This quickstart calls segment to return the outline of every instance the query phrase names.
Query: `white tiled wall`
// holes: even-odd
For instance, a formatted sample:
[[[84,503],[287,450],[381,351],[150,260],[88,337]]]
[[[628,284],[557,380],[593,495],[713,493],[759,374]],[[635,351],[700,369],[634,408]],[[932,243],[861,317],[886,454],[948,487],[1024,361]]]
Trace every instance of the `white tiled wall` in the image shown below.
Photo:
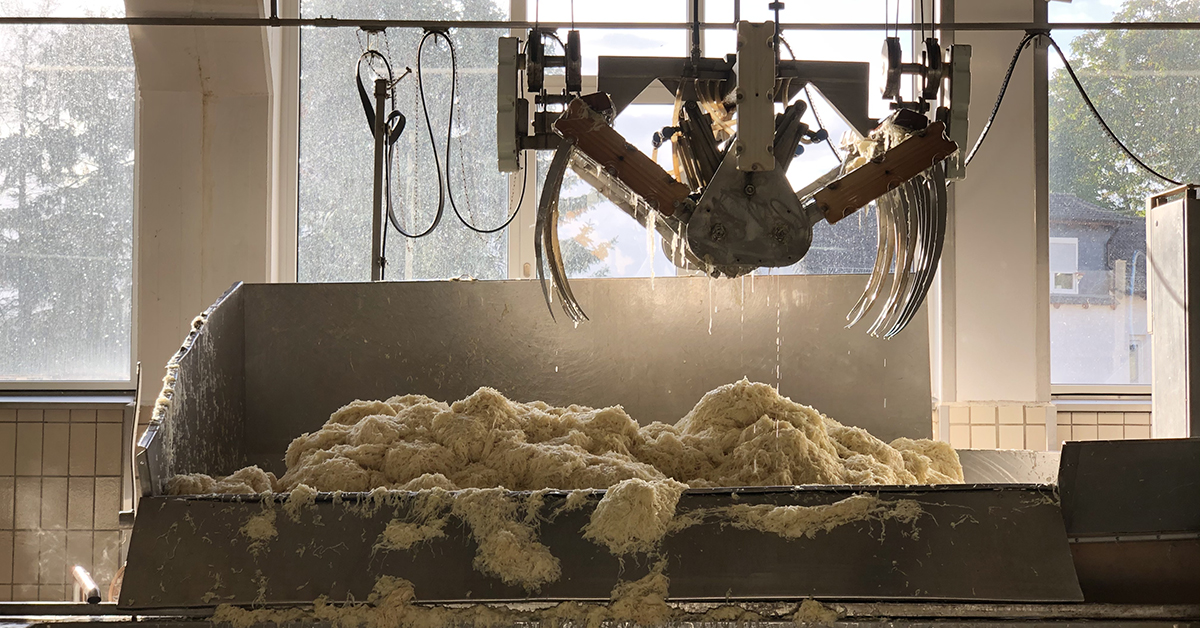
[[[948,433],[944,439],[957,449],[1022,449],[1045,451],[1051,446],[1048,431],[1054,420],[1055,407],[1048,404],[970,403],[948,404],[938,410],[947,419],[941,423],[948,426]]]
[[[1058,449],[1062,442],[1073,440],[1101,440],[1146,439],[1151,438],[1151,412],[1059,412],[1057,419]]]
[[[935,417],[935,434],[956,448],[997,449],[1060,450],[1064,441],[1140,439],[1150,438],[1151,415],[1144,404],[1124,404],[1138,411],[1078,411],[1084,407],[1121,409],[1117,402],[1100,403],[1094,406],[1085,406],[1075,402],[1063,402],[1059,404],[1019,404],[999,402],[971,402],[942,405]],[[940,429],[948,429],[944,437]]]
[[[120,409],[64,409],[0,408],[0,600],[70,600],[72,593],[70,568],[78,563],[88,568],[106,596],[108,585],[119,566],[122,538],[118,523],[121,500],[123,429],[124,412]]]

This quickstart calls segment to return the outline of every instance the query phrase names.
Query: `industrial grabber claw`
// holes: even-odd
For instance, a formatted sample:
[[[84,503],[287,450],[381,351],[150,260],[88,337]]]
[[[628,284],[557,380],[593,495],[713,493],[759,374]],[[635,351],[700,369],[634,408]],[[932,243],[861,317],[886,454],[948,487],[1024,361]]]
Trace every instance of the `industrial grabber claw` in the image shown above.
[[[944,239],[946,216],[946,161],[965,140],[965,90],[955,84],[966,82],[969,47],[956,46],[945,61],[935,39],[928,42],[924,64],[904,64],[903,71],[924,77],[915,102],[896,101],[894,114],[877,124],[866,116],[868,68],[864,63],[778,60],[778,24],[739,22],[737,54],[724,59],[700,58],[695,39],[688,59],[600,57],[597,93],[581,95],[570,65],[563,94],[547,95],[541,82],[535,121],[549,120],[548,104],[562,104],[549,127],[543,122],[531,137],[527,132],[528,105],[516,97],[518,67],[541,53],[521,55],[515,38],[500,39],[500,170],[515,170],[519,148],[556,149],[538,204],[535,241],[538,272],[549,305],[552,291],[575,322],[588,318],[571,292],[557,242],[558,193],[567,167],[640,223],[661,233],[665,253],[677,267],[716,276],[739,277],[761,267],[788,267],[803,258],[812,244],[814,223],[822,219],[832,224],[874,201],[879,207],[880,243],[874,271],[860,300],[848,317],[851,326],[864,316],[883,293],[889,268],[896,267],[871,334],[889,336],[901,331],[918,309],[932,281]],[[785,175],[792,160],[808,144],[827,140],[828,132],[801,122],[809,103],[795,98],[810,87],[822,92],[855,131],[843,144],[847,154],[843,163],[799,192],[793,190]],[[672,123],[654,136],[654,146],[671,142],[674,171],[668,172],[612,128],[614,118],[644,89],[656,79],[677,95]],[[940,95],[945,103],[930,120],[928,101]],[[540,34],[534,32],[529,47],[541,50]]]

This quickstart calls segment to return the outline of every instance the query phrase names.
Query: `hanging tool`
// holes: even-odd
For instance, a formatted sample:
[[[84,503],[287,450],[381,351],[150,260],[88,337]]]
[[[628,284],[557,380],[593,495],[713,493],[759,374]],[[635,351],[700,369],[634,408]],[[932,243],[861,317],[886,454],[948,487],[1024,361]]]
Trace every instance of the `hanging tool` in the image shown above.
[[[384,222],[384,201],[388,199],[388,211],[390,215],[390,195],[388,191],[390,180],[391,150],[403,131],[406,121],[402,113],[394,109],[385,115],[385,104],[389,98],[395,104],[395,85],[411,71],[406,68],[405,74],[395,79],[390,62],[379,50],[369,48],[360,55],[355,65],[355,80],[358,94],[373,137],[374,161],[372,217],[371,281],[379,281],[383,279],[386,263],[386,226]],[[386,71],[384,76],[375,71],[374,92],[374,104],[363,83],[362,66],[365,60],[369,65],[372,59],[381,61]],[[368,38],[379,33],[368,31]]]
[[[886,298],[868,331],[872,336],[891,337],[903,330],[916,314],[932,284],[943,248],[947,216],[947,179],[961,179],[964,174],[964,161],[958,147],[966,143],[970,47],[953,45],[945,56],[936,37],[924,37],[920,62],[903,63],[899,36],[886,36],[882,51],[884,81],[880,91],[895,112],[868,137],[851,147],[843,166],[859,165],[855,176],[864,180],[838,190],[826,188],[815,195],[819,202],[826,204],[830,223],[843,218],[842,207],[860,206],[861,198],[878,196],[878,251],[870,278],[856,304],[847,315],[848,327],[857,324],[874,307],[890,269],[894,269]],[[901,78],[907,74],[914,78],[914,101],[903,100],[901,93]],[[930,123],[930,106],[941,97],[941,105],[932,112],[934,122]],[[876,162],[875,154],[886,153],[889,158]]]

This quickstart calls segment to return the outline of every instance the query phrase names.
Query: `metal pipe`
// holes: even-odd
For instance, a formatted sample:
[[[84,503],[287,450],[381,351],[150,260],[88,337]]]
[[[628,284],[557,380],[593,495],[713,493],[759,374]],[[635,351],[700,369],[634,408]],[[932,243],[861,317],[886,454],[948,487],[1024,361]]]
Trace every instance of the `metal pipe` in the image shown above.
[[[701,29],[702,17],[700,14],[700,0],[692,0],[691,7],[691,17],[690,34],[691,44],[690,57],[694,63],[701,58]]]
[[[81,600],[85,601],[89,604],[98,604],[101,600],[100,592],[98,586],[85,568],[80,565],[75,565],[72,570],[72,574],[77,588],[81,593]]]
[[[375,82],[374,150],[373,208],[372,225],[371,265],[371,281],[380,281],[383,277],[382,238],[384,225],[383,218],[384,149],[387,134],[384,104],[388,95],[388,80],[378,77]]]
[[[784,8],[784,3],[779,0],[775,0],[769,4],[769,8],[774,12],[774,35],[772,43],[773,47],[776,66],[778,66],[781,59],[781,50],[782,46],[781,42],[782,32],[780,17],[781,10]]]
[[[119,26],[284,27],[354,28],[370,30],[393,28],[436,29],[526,29],[534,26],[533,22],[521,20],[476,20],[456,21],[343,19],[339,18],[213,18],[181,17],[40,17],[0,16],[0,25],[96,25]],[[1026,22],[964,22],[932,24],[934,29],[946,31],[974,31],[991,32],[1037,30],[1200,30],[1200,22],[1070,22],[1048,23]],[[896,30],[919,31],[924,27],[919,23],[897,24],[869,23],[783,23],[781,29],[797,31],[875,31]],[[676,22],[576,22],[573,27],[580,29],[689,29],[693,24]],[[734,27],[727,23],[700,23],[700,29],[728,30]],[[572,28],[571,22],[540,22],[542,28]]]

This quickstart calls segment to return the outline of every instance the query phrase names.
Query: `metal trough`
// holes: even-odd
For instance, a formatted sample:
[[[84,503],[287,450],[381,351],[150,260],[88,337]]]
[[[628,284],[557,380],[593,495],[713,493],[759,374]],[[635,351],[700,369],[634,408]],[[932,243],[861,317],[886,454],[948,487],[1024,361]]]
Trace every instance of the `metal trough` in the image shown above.
[[[780,276],[718,282],[702,278],[577,280],[571,286],[593,321],[577,327],[551,320],[535,281],[236,285],[209,309],[169,368],[174,382],[141,443],[137,459],[143,488],[120,605],[132,609],[310,602],[321,593],[336,599],[364,599],[380,575],[400,575],[413,581],[422,601],[554,599],[606,599],[617,579],[632,579],[646,564],[618,560],[579,536],[589,508],[541,525],[541,540],[562,560],[563,578],[532,593],[481,575],[472,568],[473,542],[463,530],[410,552],[379,553],[374,545],[385,523],[402,514],[403,504],[366,515],[354,503],[363,497],[320,498],[306,518],[275,517],[278,536],[259,552],[249,551],[240,531],[250,517],[281,505],[261,498],[163,496],[165,481],[176,473],[226,474],[250,463],[281,473],[283,453],[293,437],[319,428],[333,410],[353,399],[380,399],[401,393],[420,393],[444,400],[460,399],[486,384],[515,399],[602,406],[620,404],[639,422],[678,420],[710,389],[744,377],[779,385],[782,393],[885,439],[931,435],[928,336],[922,315],[898,338],[883,342],[844,328],[844,316],[861,286],[859,276]],[[793,599],[798,598],[968,600],[1040,602],[1081,600],[1053,488],[1026,485],[952,487],[802,487],[689,490],[680,501],[681,511],[738,504],[819,505],[867,491],[885,500],[916,499],[925,514],[912,526],[861,520],[814,537],[794,540],[710,522],[668,536],[664,542],[673,599]]]

